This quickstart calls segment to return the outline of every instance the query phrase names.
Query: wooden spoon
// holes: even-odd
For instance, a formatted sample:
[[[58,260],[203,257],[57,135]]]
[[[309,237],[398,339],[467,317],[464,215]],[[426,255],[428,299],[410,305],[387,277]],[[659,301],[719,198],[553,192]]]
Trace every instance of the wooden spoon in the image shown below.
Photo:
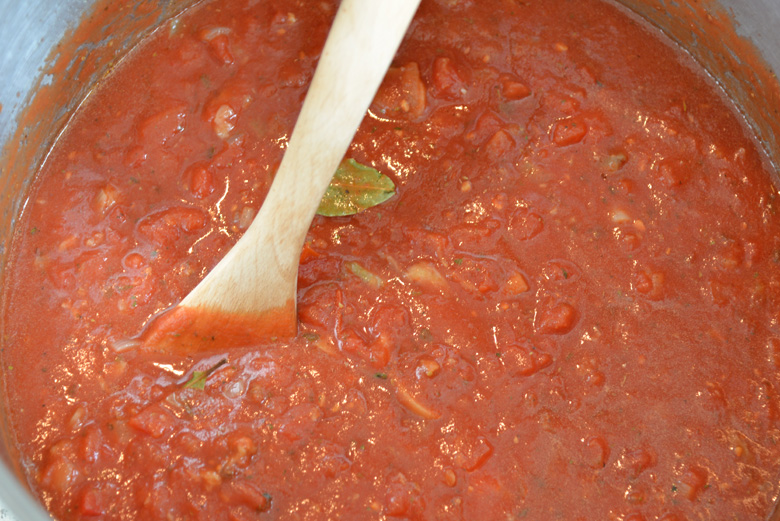
[[[274,337],[294,336],[297,329],[296,297],[298,264],[305,237],[321,199],[383,79],[421,0],[342,0],[285,154],[269,192],[258,214],[244,235],[208,275],[176,306],[160,315],[148,325],[140,339],[144,347],[161,351],[185,353],[243,345]]]

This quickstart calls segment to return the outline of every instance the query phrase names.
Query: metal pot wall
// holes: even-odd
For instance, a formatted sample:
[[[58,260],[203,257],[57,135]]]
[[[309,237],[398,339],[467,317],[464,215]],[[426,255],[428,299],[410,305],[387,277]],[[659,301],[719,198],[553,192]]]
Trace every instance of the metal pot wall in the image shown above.
[[[192,4],[197,0],[169,0],[113,2],[101,0],[0,0],[0,34],[4,43],[0,63],[0,144],[4,144],[0,162],[0,274],[2,278],[14,223],[33,173],[71,113],[96,81],[141,38],[164,20]],[[657,25],[689,51],[724,87],[741,108],[776,165],[780,165],[780,86],[771,70],[780,71],[780,4],[777,0],[677,0],[619,0],[625,5]],[[47,520],[48,516],[27,491],[7,430],[2,375],[0,371],[0,519]],[[108,10],[92,9],[97,2]]]

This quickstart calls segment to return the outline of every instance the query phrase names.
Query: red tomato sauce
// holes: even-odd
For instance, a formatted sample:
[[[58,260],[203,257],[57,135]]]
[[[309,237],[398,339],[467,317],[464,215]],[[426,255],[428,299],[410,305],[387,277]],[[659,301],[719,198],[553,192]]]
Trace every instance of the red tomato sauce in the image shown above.
[[[686,55],[633,16],[603,1],[425,0],[347,156],[393,178],[397,196],[352,217],[316,218],[304,248],[299,277],[299,334],[290,340],[183,357],[130,347],[121,340],[137,335],[151,317],[179,301],[236,241],[262,203],[289,136],[337,5],[332,1],[240,0],[208,3],[163,27],[119,66],[87,100],[44,164],[21,217],[5,287],[2,361],[11,423],[31,487],[57,519],[164,520],[334,519],[485,520],[654,520],[763,519],[772,508],[780,476],[780,226],[772,171],[733,106]]]

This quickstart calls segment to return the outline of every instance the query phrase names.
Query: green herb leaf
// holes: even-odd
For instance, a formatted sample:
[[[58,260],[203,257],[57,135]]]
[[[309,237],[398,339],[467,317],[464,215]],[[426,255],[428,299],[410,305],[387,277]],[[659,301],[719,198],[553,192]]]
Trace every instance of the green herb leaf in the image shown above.
[[[342,161],[320,203],[317,213],[324,216],[345,216],[352,215],[387,201],[395,194],[395,185],[391,179],[374,169],[359,163],[352,159]]]
[[[429,342],[433,340],[433,336],[431,331],[427,328],[423,328],[419,330],[418,335],[418,339],[422,342]]]
[[[184,389],[194,389],[205,390],[206,379],[218,369],[227,363],[227,359],[222,359],[215,365],[205,371],[194,371],[192,377],[183,386]]]
[[[373,273],[365,268],[357,262],[350,262],[346,264],[346,268],[353,274],[370,286],[377,289],[381,287],[384,283],[383,279]]]
[[[306,332],[302,334],[303,338],[309,342],[316,342],[320,337],[319,335],[315,333]]]
[[[184,388],[204,390],[207,377],[207,372],[195,371],[193,375],[189,381],[184,385]]]

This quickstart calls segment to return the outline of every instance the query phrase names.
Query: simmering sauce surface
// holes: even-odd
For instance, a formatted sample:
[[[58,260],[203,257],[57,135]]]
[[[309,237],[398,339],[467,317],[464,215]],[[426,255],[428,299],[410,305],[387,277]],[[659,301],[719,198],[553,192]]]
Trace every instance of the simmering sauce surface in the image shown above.
[[[770,512],[780,477],[780,228],[770,170],[739,116],[689,58],[628,14],[599,0],[425,0],[347,156],[392,178],[398,193],[388,201],[351,217],[316,217],[304,248],[299,278],[299,334],[293,339],[185,357],[140,350],[126,343],[155,314],[178,302],[236,241],[262,203],[290,133],[336,8],[335,1],[237,0],[207,3],[157,31],[91,95],[45,162],[20,221],[5,287],[2,363],[12,426],[31,486],[57,519],[251,520],[732,520],[763,519]]]

